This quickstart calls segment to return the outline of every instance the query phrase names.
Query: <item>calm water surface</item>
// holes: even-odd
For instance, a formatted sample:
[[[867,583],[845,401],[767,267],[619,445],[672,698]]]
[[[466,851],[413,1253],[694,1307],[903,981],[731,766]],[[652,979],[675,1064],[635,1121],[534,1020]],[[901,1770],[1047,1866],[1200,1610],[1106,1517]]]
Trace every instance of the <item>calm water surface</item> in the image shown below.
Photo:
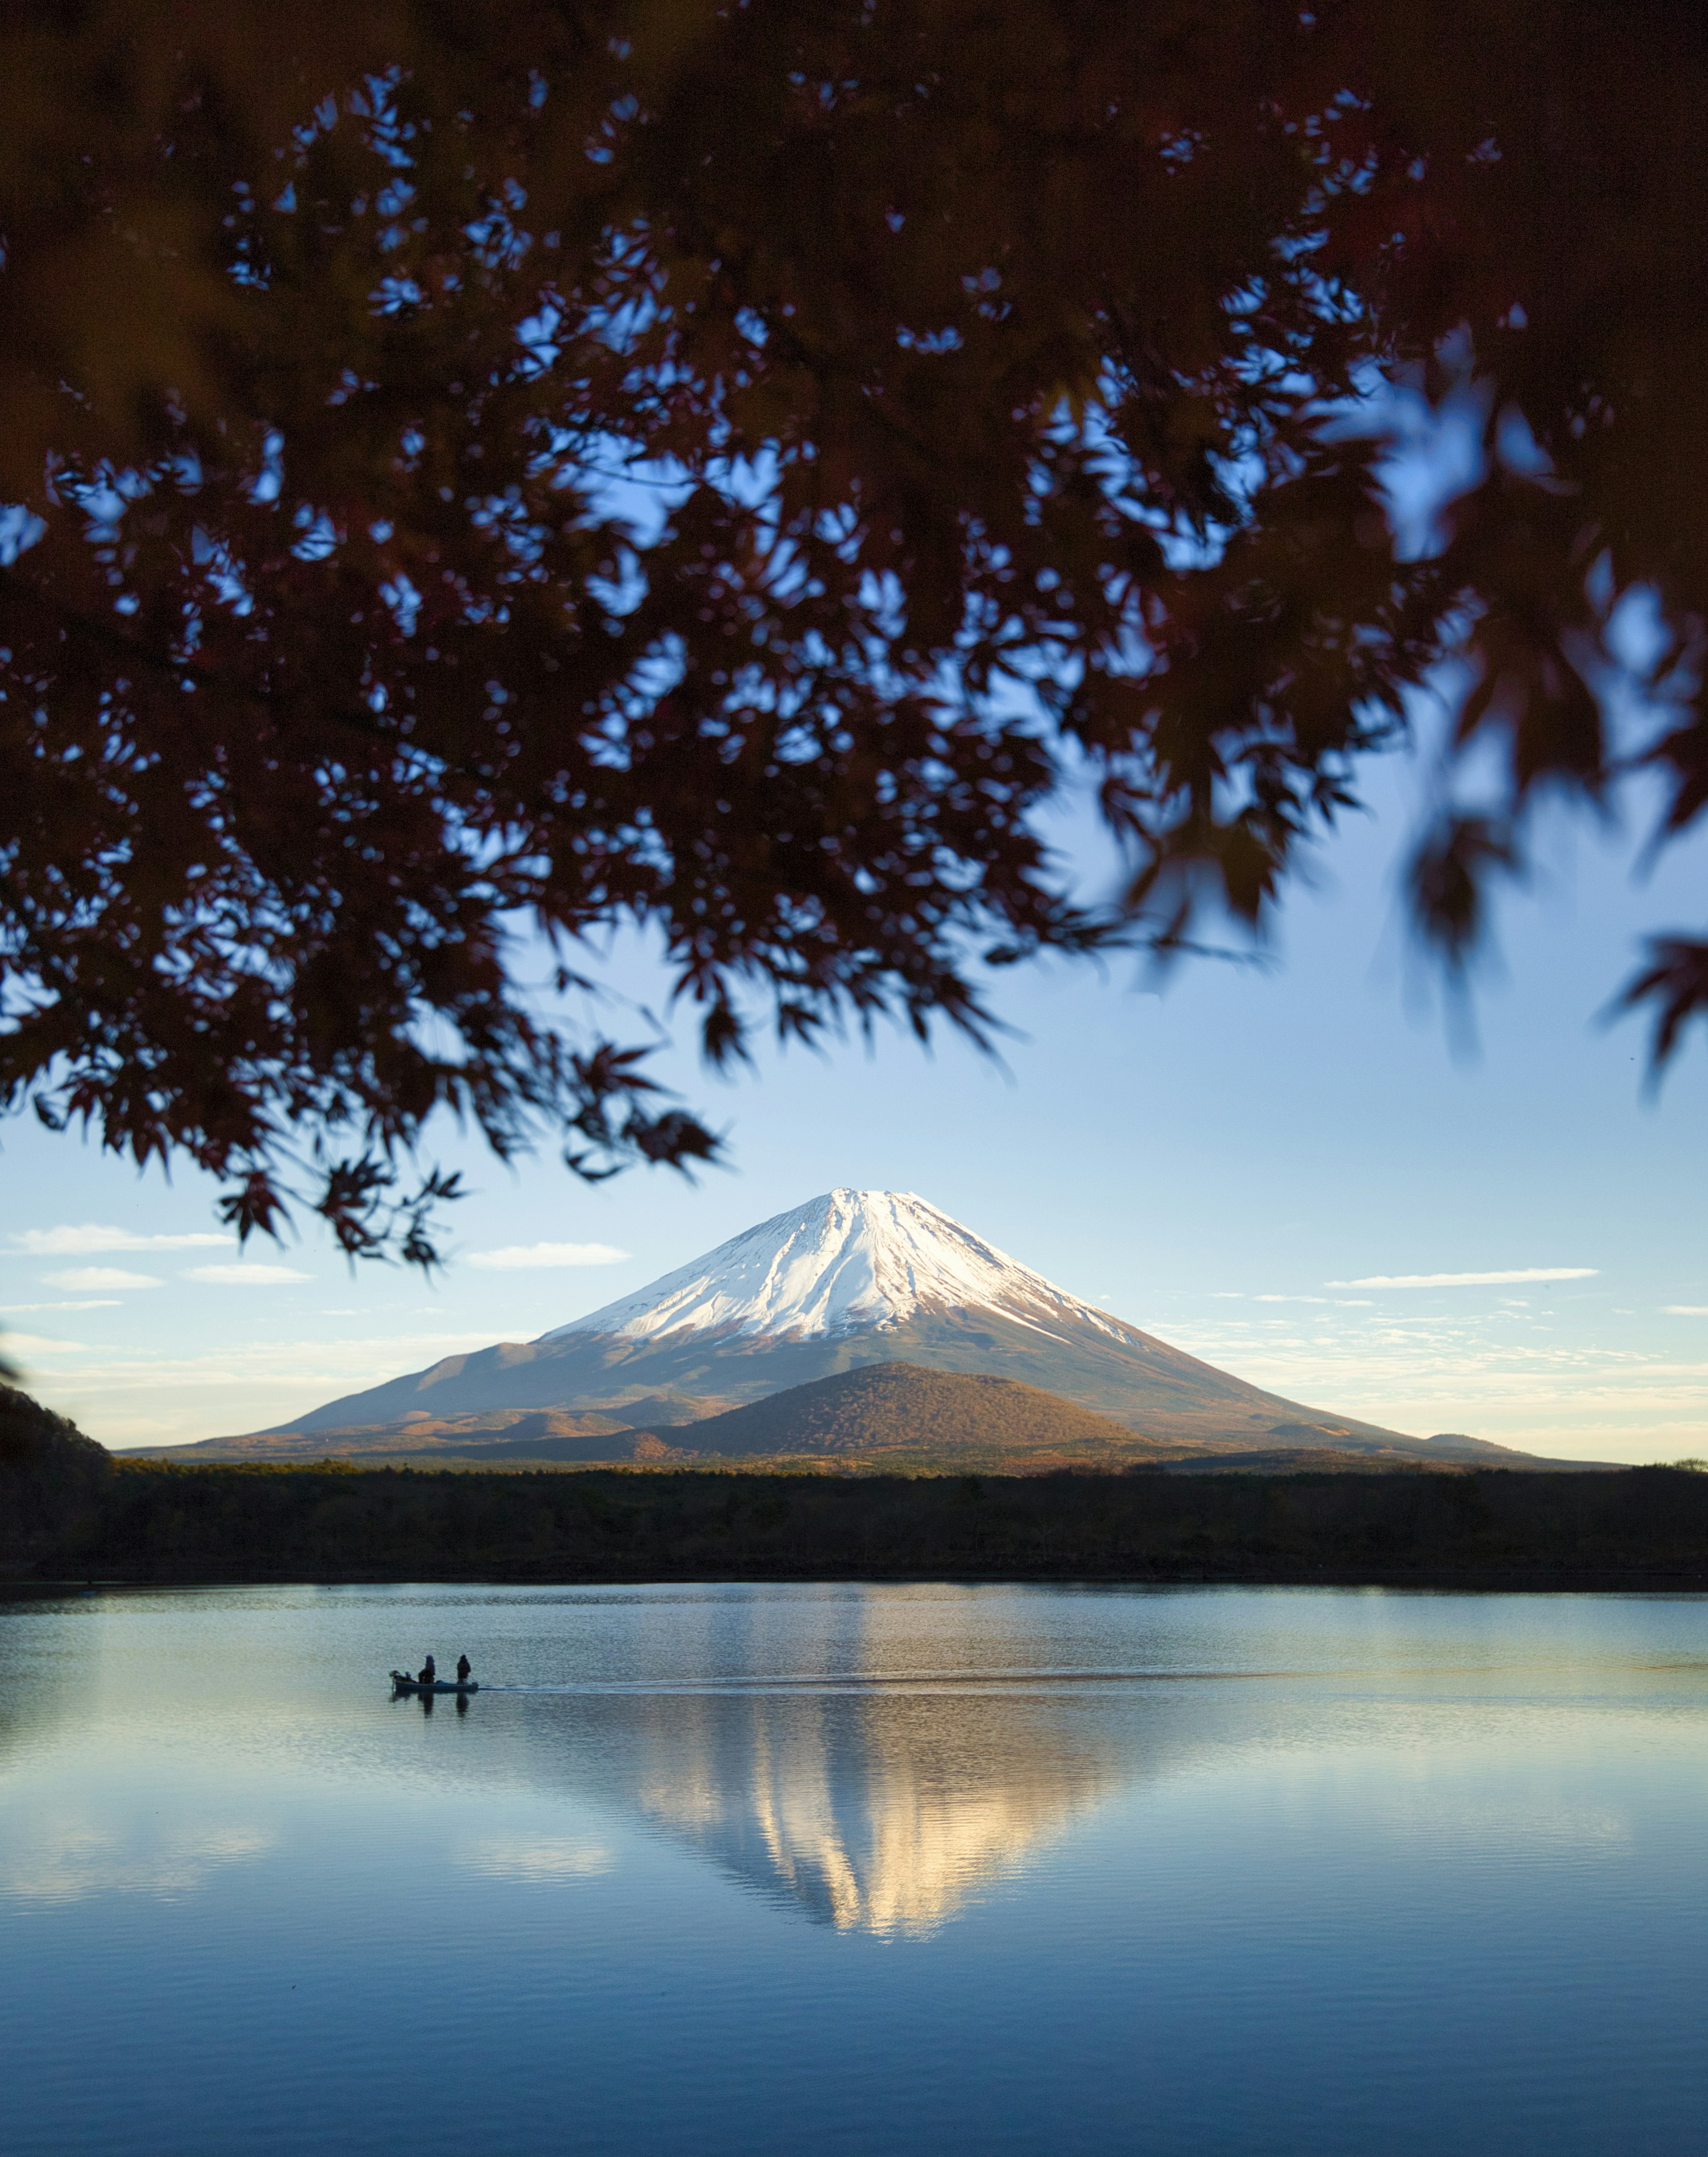
[[[450,2157],[573,2153],[1192,2152],[1680,2156],[1708,2136],[1708,1598],[840,1585],[553,1590],[369,1588],[124,1593],[0,1608],[0,2145],[11,2157],[342,2151]],[[491,1686],[469,1703],[389,1699],[386,1669],[466,1649]]]

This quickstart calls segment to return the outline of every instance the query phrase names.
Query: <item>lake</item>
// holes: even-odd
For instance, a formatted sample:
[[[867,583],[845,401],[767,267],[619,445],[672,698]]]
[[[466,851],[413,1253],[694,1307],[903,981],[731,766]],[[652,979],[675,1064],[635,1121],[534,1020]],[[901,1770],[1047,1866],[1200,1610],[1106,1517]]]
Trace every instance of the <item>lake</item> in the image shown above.
[[[1708,2136],[1708,1598],[841,1583],[831,1586],[146,1590],[0,1604],[0,2145],[10,2157],[179,2157],[342,2151],[443,2157],[754,2153],[1400,2153],[1679,2157]],[[386,1671],[467,1650],[485,1686],[472,1700],[391,1698]]]

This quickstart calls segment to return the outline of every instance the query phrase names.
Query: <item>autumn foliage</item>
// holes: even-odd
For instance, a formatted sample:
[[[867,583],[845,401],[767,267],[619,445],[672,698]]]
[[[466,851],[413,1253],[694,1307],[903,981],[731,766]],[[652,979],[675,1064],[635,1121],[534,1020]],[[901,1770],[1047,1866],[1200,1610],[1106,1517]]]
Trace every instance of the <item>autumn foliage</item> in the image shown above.
[[[1708,799],[1700,656],[1707,602],[1706,32],[1682,4],[1104,4],[1104,0],[378,0],[372,5],[69,0],[0,11],[0,1098],[143,1160],[184,1154],[226,1181],[237,1227],[270,1228],[298,1192],[350,1248],[430,1258],[436,1176],[399,1180],[435,1115],[456,1113],[507,1154],[549,1135],[581,1174],[706,1156],[710,1134],[649,1089],[640,1055],[576,1020],[594,938],[627,924],[653,934],[720,1059],[759,1022],[805,1038],[850,1017],[982,1027],[985,964],[1125,939],[1177,947],[1218,915],[1260,927],[1303,843],[1356,797],[1364,758],[1404,737],[1418,684],[1447,688],[1483,790],[1448,786],[1411,875],[1422,922],[1452,958],[1475,945],[1489,878],[1522,861],[1530,804],[1551,792],[1601,801],[1633,770],[1659,780],[1664,836],[1684,831]],[[1128,866],[1106,905],[1077,898],[1040,837],[1040,813],[1066,783],[1091,783]],[[1464,471],[1413,515],[1388,485],[1396,440],[1446,409],[1470,431]],[[1673,934],[1646,970],[1664,1049],[1708,996],[1708,945]],[[1606,715],[1620,682],[1649,718],[1616,734]]]

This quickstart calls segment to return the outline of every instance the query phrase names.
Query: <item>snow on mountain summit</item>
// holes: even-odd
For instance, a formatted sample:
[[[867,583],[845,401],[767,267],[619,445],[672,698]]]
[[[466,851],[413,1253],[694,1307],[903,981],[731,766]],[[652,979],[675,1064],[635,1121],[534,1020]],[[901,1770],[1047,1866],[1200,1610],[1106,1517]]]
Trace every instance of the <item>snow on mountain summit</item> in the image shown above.
[[[687,1330],[797,1338],[898,1324],[925,1311],[983,1308],[1047,1331],[1049,1319],[1086,1321],[1119,1338],[1125,1329],[1011,1259],[915,1194],[839,1188],[759,1224],[632,1295],[548,1333],[547,1340],[584,1331],[643,1340]]]

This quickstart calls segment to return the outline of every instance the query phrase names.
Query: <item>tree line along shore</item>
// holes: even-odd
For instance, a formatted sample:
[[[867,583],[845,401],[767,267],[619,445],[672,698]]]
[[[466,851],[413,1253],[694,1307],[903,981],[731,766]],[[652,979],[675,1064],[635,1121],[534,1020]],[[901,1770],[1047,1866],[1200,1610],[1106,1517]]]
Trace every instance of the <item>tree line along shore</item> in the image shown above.
[[[475,1578],[509,1582],[910,1576],[1491,1586],[1708,1588],[1708,1475],[1665,1466],[1587,1473],[1190,1474],[1063,1472],[1032,1475],[782,1473],[671,1468],[491,1473],[322,1465],[185,1465],[123,1462],[62,1425],[26,1445],[6,1440],[0,1416],[0,1578],[21,1588],[68,1580],[150,1583],[260,1580],[387,1581]]]

